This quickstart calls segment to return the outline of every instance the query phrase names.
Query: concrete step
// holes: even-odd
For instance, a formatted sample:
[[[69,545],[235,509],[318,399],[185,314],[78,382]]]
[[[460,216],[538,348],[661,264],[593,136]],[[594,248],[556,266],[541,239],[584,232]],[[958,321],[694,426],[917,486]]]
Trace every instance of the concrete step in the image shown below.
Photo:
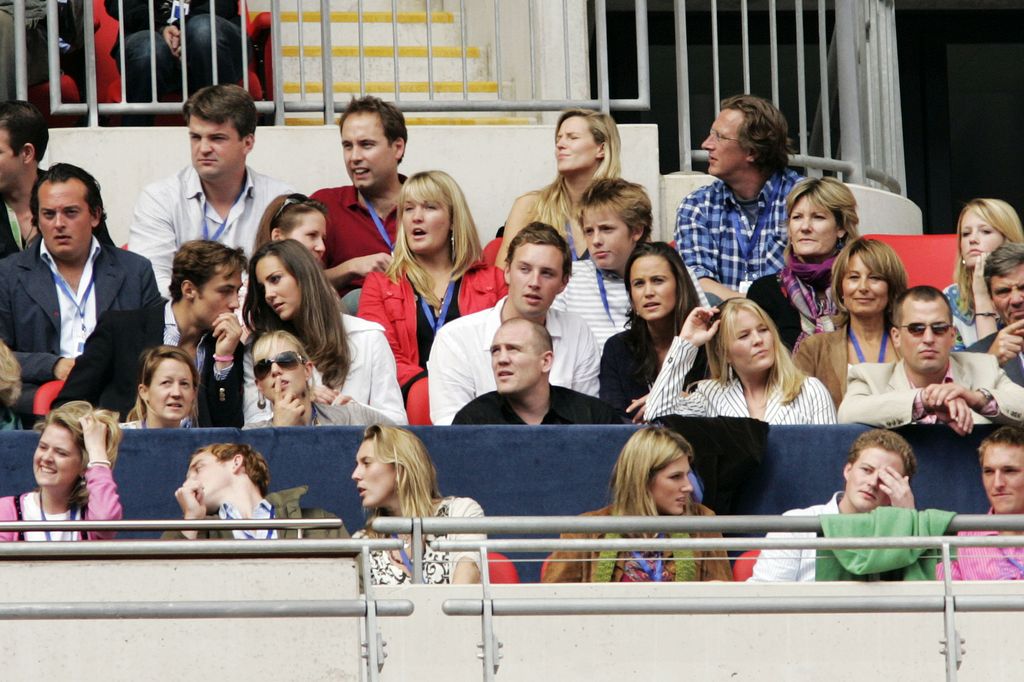
[[[282,77],[287,81],[313,80],[322,81],[320,51],[319,45],[314,48],[307,47],[302,52],[308,56],[301,59],[297,56],[288,57],[289,53],[298,54],[298,48],[286,48],[282,69]],[[395,77],[394,58],[367,57],[363,62],[365,80],[371,81],[393,81]],[[434,57],[432,64],[434,81],[463,81],[463,63],[461,58]],[[429,81],[427,58],[408,57],[402,56],[398,62],[400,81]],[[332,58],[332,77],[337,80],[349,81],[359,79],[359,61],[356,57],[336,56]],[[466,60],[466,78],[470,81],[485,81],[489,75],[486,62],[478,58]]]
[[[282,45],[298,45],[300,32],[303,45],[320,45],[320,12],[303,12],[301,16],[296,12],[282,12]],[[406,46],[427,46],[427,30],[424,13],[407,13],[405,22],[401,13],[397,27],[397,42],[400,48]],[[342,12],[331,12],[331,45],[359,45],[359,27],[353,14]],[[430,34],[433,45],[461,45],[461,30],[453,15],[445,12],[435,12]],[[388,13],[386,22],[363,22],[363,46],[393,46],[395,42],[395,32]]]
[[[535,116],[512,116],[505,114],[481,114],[477,112],[468,112],[462,113],[454,112],[443,116],[407,114],[405,118],[408,126],[514,126],[531,125],[539,123]],[[286,115],[285,124],[291,126],[319,126],[323,124],[322,115],[294,113]]]
[[[321,81],[307,80],[304,89],[298,81],[284,81],[283,86],[285,100],[301,100],[303,91],[307,96],[314,95],[317,100],[323,91],[323,85]],[[470,81],[468,85],[468,98],[472,100],[497,99],[498,84],[494,81]],[[463,83],[459,81],[434,81],[434,98],[441,100],[457,100],[463,98]],[[401,81],[400,90],[403,99],[414,100],[429,100],[427,81]],[[394,81],[367,81],[366,91],[387,100],[394,100]],[[357,96],[359,92],[359,81],[335,81],[334,86],[335,96],[349,94]],[[503,90],[507,96],[511,96],[507,83]]]

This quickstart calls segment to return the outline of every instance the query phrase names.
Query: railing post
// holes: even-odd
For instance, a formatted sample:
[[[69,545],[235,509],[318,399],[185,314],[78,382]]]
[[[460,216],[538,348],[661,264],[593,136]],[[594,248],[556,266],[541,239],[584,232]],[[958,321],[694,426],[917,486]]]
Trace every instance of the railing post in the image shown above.
[[[479,550],[482,594],[481,624],[482,642],[479,646],[482,650],[481,656],[483,667],[483,679],[487,682],[492,682],[497,674],[500,664],[502,643],[498,639],[494,631],[493,597],[489,571],[489,561],[488,550],[486,546],[481,546]]]
[[[852,164],[855,170],[844,180],[859,183],[864,181],[863,132],[861,113],[861,101],[857,35],[861,28],[858,22],[857,2],[838,2],[835,11],[835,37],[837,48],[838,69],[837,86],[839,97],[841,159]]]
[[[360,554],[360,566],[362,578],[364,597],[366,604],[365,629],[365,651],[363,655],[366,660],[366,679],[370,682],[376,682],[380,671],[382,670],[386,654],[384,650],[386,645],[377,627],[376,602],[374,598],[374,589],[370,564],[370,549],[364,545]]]
[[[417,517],[412,519],[412,532],[411,536],[413,556],[413,584],[423,584],[423,578],[424,544],[423,539],[422,518]]]
[[[693,162],[691,148],[689,81],[689,75],[686,12],[686,0],[675,0],[674,8],[675,22],[676,77],[678,110],[677,114],[679,146],[679,165],[681,171],[691,171]]]
[[[941,558],[944,571],[944,632],[945,636],[942,641],[943,647],[940,652],[945,655],[946,669],[946,682],[957,682],[957,672],[962,662],[962,642],[956,628],[955,611],[955,598],[952,592],[952,583],[951,554],[949,542],[944,542],[941,547]]]
[[[16,98],[23,101],[28,99],[27,70],[27,48],[26,33],[25,0],[14,0],[13,10],[13,24],[15,68]],[[51,80],[51,89],[55,86]]]

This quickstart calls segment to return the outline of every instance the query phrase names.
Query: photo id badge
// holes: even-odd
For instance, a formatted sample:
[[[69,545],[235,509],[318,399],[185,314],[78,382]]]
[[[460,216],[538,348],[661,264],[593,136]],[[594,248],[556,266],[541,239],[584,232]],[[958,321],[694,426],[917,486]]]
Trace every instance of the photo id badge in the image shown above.
[[[745,296],[752,284],[751,280],[744,279],[740,282],[738,291]]]
[[[169,24],[179,22],[183,17],[187,17],[189,12],[189,3],[185,0],[173,0],[173,2],[170,17],[168,21]]]

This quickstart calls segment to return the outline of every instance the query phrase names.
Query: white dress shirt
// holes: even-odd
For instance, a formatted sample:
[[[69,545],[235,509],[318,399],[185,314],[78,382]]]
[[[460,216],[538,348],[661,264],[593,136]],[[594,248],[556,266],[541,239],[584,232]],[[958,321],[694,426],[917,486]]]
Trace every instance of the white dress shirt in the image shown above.
[[[507,300],[505,296],[491,308],[461,317],[446,324],[437,332],[427,364],[431,421],[436,425],[449,425],[458,411],[476,397],[497,389],[491,364],[490,348],[495,334],[501,323],[501,312]],[[552,338],[554,359],[549,378],[549,383],[598,397],[600,357],[593,335],[583,318],[573,313],[549,309],[545,325]]]
[[[93,271],[94,261],[102,249],[94,236],[90,245],[90,253],[82,272],[77,291],[73,290],[60,274],[54,261],[46,246],[45,241],[40,240],[40,257],[48,266],[54,278],[54,284],[60,308],[60,356],[66,358],[76,358],[82,353],[86,340],[95,328],[97,322],[96,307],[96,294],[93,279]]]
[[[762,550],[755,565],[750,582],[814,582],[816,574],[816,549],[786,549]],[[783,516],[817,516],[841,513],[838,506],[843,493],[837,491],[828,503],[805,508],[786,511]],[[817,533],[809,532],[773,532],[766,535],[770,538],[815,538]]]
[[[408,420],[401,391],[397,379],[397,366],[382,326],[374,322],[343,314],[343,324],[347,335],[351,364],[343,386],[333,387],[360,404],[376,409],[397,424],[407,424]],[[244,373],[244,415],[246,424],[273,418],[273,413],[269,401],[263,410],[258,407],[259,392],[256,386],[253,368],[252,345],[245,352]],[[314,369],[313,385],[323,385],[322,376]]]
[[[197,239],[212,238],[220,232],[217,241],[232,248],[242,248],[247,256],[251,256],[259,223],[268,204],[279,195],[293,193],[293,189],[287,184],[247,168],[244,189],[223,222],[207,201],[198,175],[192,166],[188,166],[175,175],[147,186],[138,199],[129,233],[128,249],[146,257],[151,261],[159,290],[167,298],[174,254],[184,242]]]

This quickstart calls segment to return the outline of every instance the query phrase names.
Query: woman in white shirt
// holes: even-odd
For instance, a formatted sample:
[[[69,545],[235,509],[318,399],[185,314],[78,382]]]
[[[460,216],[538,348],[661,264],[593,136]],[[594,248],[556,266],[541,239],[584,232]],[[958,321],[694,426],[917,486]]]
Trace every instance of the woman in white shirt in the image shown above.
[[[836,422],[835,408],[828,391],[820,381],[805,375],[795,367],[780,339],[775,325],[758,305],[747,299],[729,299],[718,308],[696,307],[688,316],[678,337],[674,340],[648,398],[645,416],[649,421],[665,415],[750,417],[774,424],[831,424]],[[711,379],[697,382],[689,392],[684,392],[684,378],[692,365],[698,348],[706,344]]]
[[[249,263],[249,288],[244,306],[245,322],[255,338],[264,333],[277,330],[288,331],[301,341],[316,369],[313,380],[316,402],[329,404],[349,398],[376,409],[397,423],[407,423],[394,357],[381,325],[348,315],[343,315],[339,298],[308,249],[294,239],[269,242],[256,251]],[[270,418],[271,414],[265,402],[259,400],[252,371],[251,349],[246,356],[245,422],[249,423]]]

